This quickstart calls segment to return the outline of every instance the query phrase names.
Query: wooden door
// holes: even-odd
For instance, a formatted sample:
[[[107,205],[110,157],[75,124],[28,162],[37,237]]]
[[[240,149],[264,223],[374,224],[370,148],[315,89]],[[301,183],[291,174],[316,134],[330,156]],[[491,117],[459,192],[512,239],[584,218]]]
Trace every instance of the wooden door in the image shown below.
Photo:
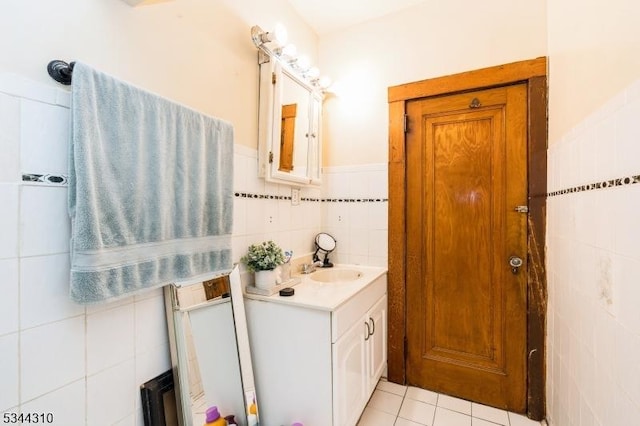
[[[516,211],[517,206],[527,206],[527,90],[525,84],[407,102],[408,130],[406,138],[406,292],[407,380],[409,384],[517,412],[526,410],[526,263],[527,247],[526,214]],[[522,258],[523,264],[514,272],[509,263],[511,256]]]

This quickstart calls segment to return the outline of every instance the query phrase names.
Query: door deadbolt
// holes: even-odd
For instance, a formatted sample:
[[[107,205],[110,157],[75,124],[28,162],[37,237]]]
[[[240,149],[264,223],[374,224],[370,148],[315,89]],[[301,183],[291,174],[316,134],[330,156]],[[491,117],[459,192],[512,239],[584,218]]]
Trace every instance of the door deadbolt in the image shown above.
[[[509,259],[509,264],[511,268],[513,274],[517,274],[519,272],[519,268],[523,265],[523,260],[519,257],[515,256],[511,256]]]

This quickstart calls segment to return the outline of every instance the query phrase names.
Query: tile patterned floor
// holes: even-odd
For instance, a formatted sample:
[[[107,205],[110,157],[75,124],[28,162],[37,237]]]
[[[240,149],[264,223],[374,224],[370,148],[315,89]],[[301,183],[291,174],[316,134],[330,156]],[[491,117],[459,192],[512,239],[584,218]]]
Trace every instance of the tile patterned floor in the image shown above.
[[[533,421],[524,416],[506,411],[418,388],[399,385],[383,380],[379,382],[360,419],[358,426],[504,426],[541,426],[540,422]]]

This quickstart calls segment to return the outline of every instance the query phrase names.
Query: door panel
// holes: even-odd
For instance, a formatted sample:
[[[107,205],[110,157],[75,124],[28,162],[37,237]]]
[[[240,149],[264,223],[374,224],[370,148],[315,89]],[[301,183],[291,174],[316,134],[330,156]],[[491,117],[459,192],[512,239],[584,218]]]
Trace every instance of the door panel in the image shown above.
[[[518,85],[488,90],[408,102],[409,130],[407,137],[407,379],[410,384],[522,413],[526,407],[526,215],[515,211],[516,205],[527,205],[526,147],[526,85]],[[513,274],[507,260],[513,255],[521,257],[525,262],[517,274]]]

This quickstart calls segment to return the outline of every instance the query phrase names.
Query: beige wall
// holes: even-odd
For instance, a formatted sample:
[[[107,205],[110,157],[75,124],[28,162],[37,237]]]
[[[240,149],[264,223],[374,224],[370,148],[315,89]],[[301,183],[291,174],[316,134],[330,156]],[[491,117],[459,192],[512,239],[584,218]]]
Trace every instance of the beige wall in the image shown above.
[[[325,101],[325,137],[324,164],[330,166],[387,162],[388,131],[387,87],[393,85],[542,56],[546,56],[546,6],[544,1],[529,2],[506,0],[491,0],[479,2],[464,0],[439,1],[431,0],[394,14],[353,27],[345,31],[322,37],[320,41],[320,69],[332,77],[336,94]]]
[[[57,84],[46,75],[46,65],[51,59],[81,60],[115,76],[211,115],[226,119],[234,124],[237,143],[257,147],[257,108],[258,74],[256,50],[250,39],[250,26],[257,24],[266,30],[272,29],[277,21],[288,27],[291,40],[317,63],[317,37],[284,0],[177,0],[133,8],[121,0],[4,0],[0,17],[0,72],[10,72],[52,85]]]
[[[640,21],[640,3],[636,0],[615,0],[608,2],[573,0],[552,1],[548,0],[548,42],[550,77],[550,96],[549,100],[550,122],[550,143],[554,143],[571,128],[575,126],[605,103],[611,97],[620,92],[640,75],[640,31],[637,26]]]

